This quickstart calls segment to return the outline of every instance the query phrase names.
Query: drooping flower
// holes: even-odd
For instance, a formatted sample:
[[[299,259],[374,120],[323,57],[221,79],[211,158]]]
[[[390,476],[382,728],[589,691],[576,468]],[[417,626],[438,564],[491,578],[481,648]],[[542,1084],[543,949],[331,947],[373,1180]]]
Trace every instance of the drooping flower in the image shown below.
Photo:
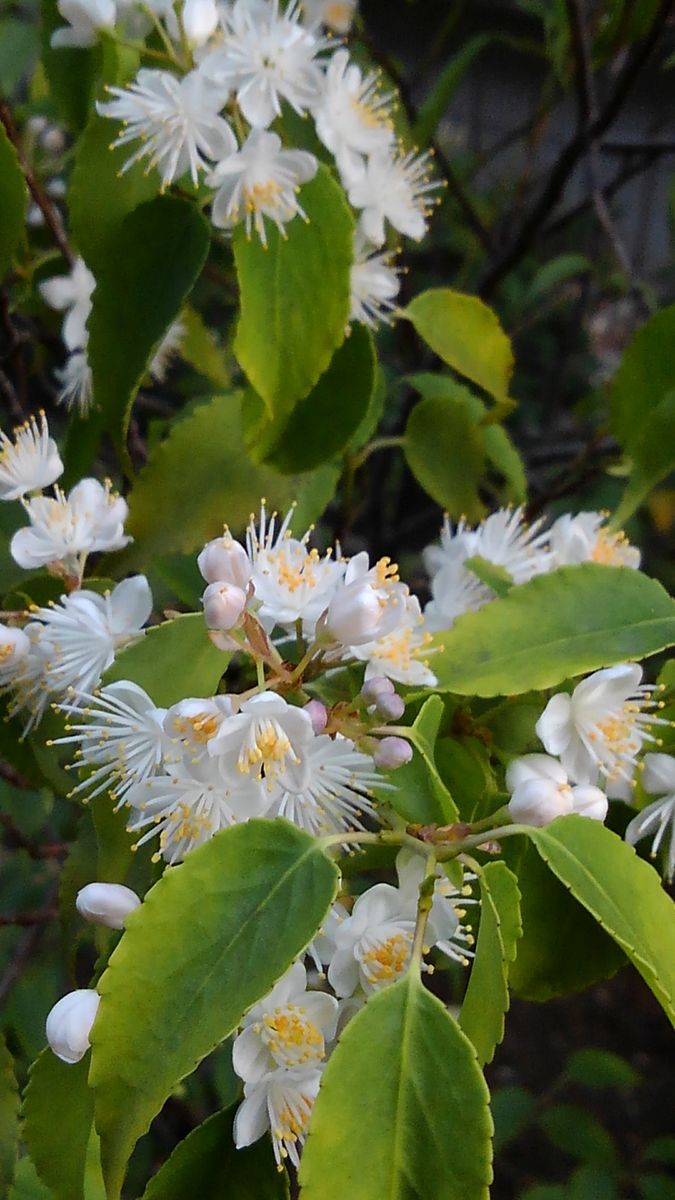
[[[92,989],[79,989],[69,993],[60,999],[51,1009],[46,1019],[46,1036],[53,1053],[63,1061],[69,1064],[77,1063],[83,1058],[90,1046],[90,1033],[96,1017],[100,1000],[98,993]]]
[[[313,637],[317,620],[329,604],[344,575],[345,568],[342,562],[333,560],[330,551],[322,557],[317,550],[307,547],[311,531],[307,531],[301,539],[292,538],[290,526],[294,513],[293,506],[278,528],[274,512],[268,519],[263,502],[258,526],[252,516],[247,532],[247,550],[251,569],[250,580],[254,587],[256,600],[259,605],[256,615],[265,629],[270,633],[276,624],[293,631],[298,620],[302,620],[304,636]]]
[[[69,274],[51,278],[40,283],[39,290],[42,297],[51,308],[66,313],[62,328],[62,338],[69,351],[78,350],[86,346],[87,340],[86,324],[91,311],[91,297],[96,285],[94,276],[81,258],[77,258]]]
[[[37,496],[23,503],[31,524],[19,530],[11,537],[10,552],[18,565],[29,570],[46,566],[55,572],[81,577],[88,554],[97,551],[121,549],[132,540],[122,529],[128,512],[127,503],[112,490],[109,482],[102,486],[96,479],[83,479],[66,496],[57,486],[54,497]]]
[[[558,760],[542,754],[528,754],[512,761],[506,770],[506,786],[512,793],[508,806],[513,822],[542,827],[559,817],[575,812],[600,821],[604,820],[608,807],[607,796],[597,787],[590,784],[571,785],[566,771]]]
[[[0,499],[9,501],[22,498],[28,493],[40,490],[53,484],[63,472],[63,465],[55,442],[50,436],[44,412],[40,412],[37,419],[33,416],[22,425],[15,428],[11,438],[0,430]]]
[[[117,14],[115,0],[58,0],[57,8],[60,14],[69,24],[59,28],[52,33],[50,44],[53,48],[85,48],[95,45],[101,30],[113,30]]]
[[[651,850],[652,857],[656,856],[667,833],[670,835],[665,874],[670,882],[675,875],[675,757],[662,753],[648,753],[644,759],[644,769],[641,782],[646,793],[660,797],[642,809],[630,822],[625,833],[626,841],[633,845],[654,832]]]
[[[641,684],[642,668],[636,664],[620,664],[594,673],[577,685],[572,694],[558,693],[551,698],[536,725],[536,732],[549,754],[558,756],[569,778],[577,783],[595,783],[599,772],[607,782],[610,796],[612,784],[630,780],[637,763],[637,757],[644,743],[655,740],[648,727],[662,722],[649,711],[656,705],[651,698],[653,687]]]
[[[281,141],[277,134],[254,129],[239,150],[234,149],[219,162],[206,181],[209,186],[217,188],[212,207],[212,222],[219,228],[230,229],[243,220],[248,237],[254,228],[263,245],[267,245],[265,217],[274,223],[283,236],[285,225],[297,215],[306,216],[297,195],[300,185],[312,179],[318,168],[318,162],[312,154],[304,151],[283,149]]]
[[[345,186],[362,175],[365,169],[363,156],[380,152],[387,153],[394,140],[394,132],[389,110],[392,95],[380,93],[378,73],[372,72],[364,76],[358,66],[350,61],[348,50],[340,49],[330,59],[318,102],[313,109],[317,135],[334,157]]]
[[[335,592],[328,607],[326,619],[326,629],[342,647],[351,648],[377,641],[393,631],[403,619],[409,594],[406,586],[400,582],[397,565],[388,557],[382,557],[371,569],[367,552],[361,552],[350,559],[345,570],[343,583]]]
[[[590,560],[605,565],[639,568],[641,556],[639,550],[630,543],[622,531],[613,532],[606,527],[606,514],[592,511],[576,514],[564,514],[555,521],[549,532],[550,545],[554,567],[579,564]]]
[[[295,790],[279,783],[278,794],[268,815],[284,817],[314,836],[326,835],[352,829],[362,829],[364,816],[377,821],[377,814],[370,798],[371,789],[376,786],[383,789],[387,782],[377,773],[372,757],[356,749],[352,741],[338,735],[335,739],[321,733],[309,744],[307,752],[308,778],[302,790]]]
[[[392,265],[392,256],[389,252],[381,253],[374,251],[357,231],[354,244],[355,260],[350,271],[350,322],[359,322],[375,329],[379,322],[388,323],[391,319],[390,315],[395,307],[395,299],[399,293],[400,285],[398,272]]]
[[[124,127],[114,144],[120,146],[139,139],[141,143],[124,165],[125,171],[141,158],[148,158],[150,168],[155,167],[160,171],[164,189],[189,171],[193,184],[197,187],[199,171],[207,168],[211,161],[226,158],[237,150],[236,138],[224,118],[219,115],[225,100],[223,93],[209,82],[200,71],[195,70],[181,78],[167,71],[141,68],[132,84],[124,89],[109,86],[108,90],[113,97],[111,101],[97,104],[98,114],[121,121]]]
[[[281,101],[286,100],[297,113],[302,114],[317,101],[323,84],[323,72],[317,57],[327,43],[301,23],[299,3],[293,0],[282,10],[277,0],[252,8],[246,0],[236,0],[229,10],[223,10],[222,19],[225,35],[223,44],[202,61],[202,70],[221,89],[234,90],[243,116],[254,129],[266,129],[281,113]]]
[[[63,367],[55,370],[55,375],[60,387],[57,399],[58,404],[64,404],[69,411],[76,409],[82,416],[86,416],[91,407],[93,396],[93,375],[86,349],[82,349],[70,354]]]
[[[277,1164],[280,1168],[287,1157],[296,1168],[300,1165],[299,1152],[305,1140],[313,1107],[321,1081],[321,1069],[316,1067],[292,1068],[280,1068],[267,1074],[255,1083],[245,1083],[244,1098],[235,1115],[233,1134],[237,1149],[248,1146],[270,1131]]]
[[[281,1067],[288,1069],[318,1066],[325,1058],[326,1044],[334,1038],[338,1012],[338,1002],[334,997],[318,991],[307,991],[306,969],[301,962],[295,962],[267,996],[252,1007],[245,1015],[241,1031],[234,1041],[232,1058],[235,1072],[247,1083],[256,1084],[267,1074]]]
[[[114,929],[123,929],[125,918],[141,904],[140,898],[132,889],[120,884],[101,882],[92,882],[79,890],[76,899],[76,909],[87,921]]]
[[[237,714],[226,719],[208,744],[208,754],[218,759],[224,778],[240,784],[247,780],[264,781],[268,807],[271,800],[272,787],[274,783],[300,791],[306,786],[310,776],[309,749],[315,735],[308,714],[301,709],[290,705],[281,697],[269,692],[262,692],[241,703]]]
[[[429,651],[430,634],[426,628],[417,597],[406,596],[399,621],[393,630],[376,640],[359,645],[351,645],[349,655],[367,663],[365,678],[376,677],[386,677],[397,682],[414,686],[435,686],[437,680],[424,657]]]
[[[376,246],[381,246],[386,240],[385,221],[389,222],[399,233],[419,242],[427,231],[427,221],[435,202],[430,198],[440,185],[431,179],[429,172],[430,157],[428,153],[417,156],[414,151],[393,153],[380,151],[369,156],[363,172],[350,181],[348,188],[348,198],[353,207],[361,210],[360,228],[366,239]]]

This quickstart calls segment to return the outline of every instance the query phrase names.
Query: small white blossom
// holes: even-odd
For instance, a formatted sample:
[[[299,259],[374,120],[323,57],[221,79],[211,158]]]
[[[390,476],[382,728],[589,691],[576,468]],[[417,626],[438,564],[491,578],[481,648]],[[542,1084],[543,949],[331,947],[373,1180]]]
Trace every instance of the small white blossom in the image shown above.
[[[243,591],[247,590],[252,571],[251,560],[241,544],[234,540],[227,527],[222,537],[208,542],[198,556],[197,563],[200,572],[207,583],[227,582],[236,586]],[[260,541],[259,536],[255,534],[256,542]],[[249,537],[254,536],[249,530]],[[263,530],[261,534],[264,540]]]
[[[150,168],[156,167],[161,174],[163,187],[180,178],[189,170],[193,184],[197,187],[199,171],[207,168],[210,160],[215,161],[233,154],[237,145],[235,137],[227,122],[219,114],[226,97],[196,70],[181,78],[167,71],[141,68],[132,84],[126,90],[110,86],[111,102],[96,104],[99,114],[121,121],[124,127],[114,144],[120,146],[136,140],[142,142],[125,164],[124,171],[140,159],[148,157]]]
[[[84,479],[71,490],[67,497],[56,487],[54,498],[37,496],[23,503],[31,524],[19,530],[13,535],[10,546],[11,555],[21,568],[30,570],[46,566],[56,572],[81,577],[88,553],[97,551],[121,549],[132,540],[124,534],[123,526],[128,512],[127,503],[112,490],[109,484],[101,485],[96,479]]]
[[[572,786],[569,782],[567,772],[558,760],[542,754],[529,754],[514,760],[510,763],[506,773],[506,784],[512,795],[508,806],[511,817],[517,823],[543,827],[560,816],[576,813],[601,821],[606,817],[608,806],[607,796],[598,788],[589,784]]]
[[[315,836],[337,833],[350,829],[363,829],[363,816],[378,821],[370,797],[372,787],[385,788],[386,781],[377,773],[372,757],[357,750],[352,741],[338,735],[335,739],[321,733],[309,744],[307,752],[308,779],[301,791],[278,784],[278,793],[269,815],[284,817]]]
[[[391,320],[390,315],[395,307],[395,300],[399,292],[400,284],[398,273],[391,265],[392,257],[391,253],[376,253],[357,231],[354,244],[355,260],[350,271],[350,322],[357,321],[374,329],[381,321],[387,323]]]
[[[299,150],[284,150],[278,134],[253,129],[239,151],[234,150],[220,162],[207,178],[207,185],[218,189],[212,204],[212,221],[217,228],[230,229],[243,219],[248,237],[254,228],[263,245],[267,245],[265,218],[269,219],[284,235],[284,226],[298,214],[307,219],[296,194],[300,185],[312,179],[318,168],[318,162],[312,154]]]
[[[381,246],[386,240],[385,221],[389,222],[399,233],[419,242],[427,231],[427,221],[434,203],[428,198],[440,185],[431,181],[429,173],[430,154],[416,156],[414,151],[393,153],[379,151],[369,156],[362,174],[351,180],[348,189],[348,198],[353,207],[361,210],[360,228],[365,238],[376,246]]]
[[[53,48],[85,48],[95,45],[101,30],[112,30],[115,24],[116,16],[115,0],[58,0],[57,8],[61,16],[68,22],[67,26],[61,27],[53,32],[50,43]]]
[[[94,989],[80,989],[69,993],[58,1001],[49,1012],[46,1022],[46,1036],[53,1053],[63,1061],[70,1064],[78,1063],[84,1056],[90,1045],[90,1033],[96,1017],[100,998]]]
[[[250,1009],[243,1020],[242,1029],[233,1043],[233,1066],[236,1073],[247,1083],[257,1083],[268,1073],[279,1068],[315,1067],[325,1059],[326,1044],[334,1038],[338,1012],[338,1000],[322,992],[307,992],[306,968],[299,962],[295,962],[268,995]]]
[[[594,673],[577,685],[572,694],[558,693],[551,698],[536,725],[536,732],[549,754],[558,756],[569,777],[577,783],[595,783],[599,772],[610,785],[621,780],[630,781],[643,743],[655,740],[648,727],[661,721],[649,713],[655,702],[651,699],[652,687],[641,684],[642,668],[635,664],[621,664]]]
[[[224,582],[216,582],[208,585],[203,594],[202,599],[206,624],[208,629],[228,631],[234,628],[239,621],[246,606],[247,596],[242,590],[234,585]]]
[[[40,412],[37,419],[33,416],[22,425],[14,429],[11,438],[0,431],[0,499],[9,501],[22,498],[28,493],[50,486],[60,477],[64,469],[55,441],[50,437],[45,414]]]
[[[341,34],[348,33],[352,25],[357,5],[357,0],[302,0],[302,7],[306,22],[311,25],[316,24],[323,24],[336,33]]]
[[[338,588],[329,604],[326,619],[326,628],[333,638],[345,648],[352,648],[382,639],[397,627],[404,617],[409,596],[407,587],[400,582],[397,564],[392,563],[390,557],[382,557],[371,569],[367,552],[361,552],[350,559],[345,571],[343,585]]]
[[[342,562],[333,560],[329,551],[322,557],[317,550],[308,548],[309,530],[298,540],[291,535],[290,524],[295,510],[291,508],[278,529],[275,514],[268,518],[263,503],[258,525],[251,519],[247,532],[248,559],[251,565],[250,581],[254,588],[256,601],[259,605],[256,615],[267,632],[271,632],[276,624],[294,632],[297,620],[302,620],[304,636],[313,637],[317,621],[329,604],[344,575],[345,568]]]
[[[374,641],[350,646],[349,655],[367,663],[365,675],[366,680],[372,677],[386,677],[397,682],[414,686],[436,686],[437,680],[423,656],[428,652],[431,636],[425,627],[418,600],[413,596],[406,596],[399,621],[391,632]]]
[[[374,992],[402,977],[408,968],[416,919],[416,903],[401,895],[398,888],[382,883],[370,888],[356,899],[351,914],[339,925],[334,934],[335,950],[328,969],[328,981],[338,997],[349,997],[360,986],[367,995]]]
[[[427,629],[432,632],[450,629],[460,615],[471,611],[475,611],[495,598],[491,589],[481,582],[475,574],[464,566],[463,560],[458,559],[442,566],[431,579],[431,588],[432,598],[424,608],[424,618]]]
[[[314,1103],[321,1082],[321,1070],[318,1066],[292,1069],[280,1068],[264,1076],[256,1083],[245,1083],[244,1098],[235,1115],[233,1134],[236,1147],[240,1149],[251,1144],[270,1131],[277,1164],[280,1168],[287,1157],[297,1169],[299,1165],[299,1152],[305,1140]]]
[[[552,554],[552,566],[557,567],[579,564],[588,561],[607,565],[639,568],[641,556],[639,550],[630,543],[622,531],[613,532],[606,528],[606,515],[600,512],[584,512],[576,515],[564,514],[555,521],[549,532],[550,546]]]
[[[141,904],[140,898],[132,889],[120,884],[100,882],[93,882],[78,891],[76,902],[76,909],[87,921],[119,930],[124,927],[125,918]]]
[[[164,717],[163,726],[166,743],[164,758],[166,763],[185,762],[188,766],[198,762],[207,755],[210,741],[218,732],[225,720],[232,716],[234,710],[231,699],[227,696],[219,695],[208,699],[194,698],[187,698],[175,704],[168,709]]]
[[[225,719],[208,745],[209,755],[217,758],[225,778],[235,784],[249,780],[264,781],[269,806],[273,783],[302,792],[310,779],[309,751],[314,735],[310,718],[304,710],[290,705],[281,697],[269,692],[262,692],[241,703],[237,714]]]
[[[650,834],[654,833],[651,850],[653,858],[657,854],[666,834],[669,833],[669,846],[666,863],[665,876],[671,882],[675,873],[675,757],[662,753],[648,753],[644,759],[644,771],[642,777],[642,786],[647,793],[660,798],[649,804],[630,821],[625,833],[626,841],[633,845]]]
[[[346,186],[364,173],[363,156],[389,150],[394,140],[394,132],[389,107],[392,95],[378,93],[379,80],[375,71],[364,76],[356,64],[350,62],[348,50],[340,49],[331,58],[327,68],[320,98],[313,111],[317,135],[334,157],[339,171]]]
[[[183,27],[189,44],[194,47],[203,46],[215,31],[218,25],[218,8],[214,0],[185,0],[182,13]]]
[[[87,340],[86,324],[91,311],[91,297],[96,285],[95,278],[82,259],[78,257],[68,275],[54,277],[40,283],[39,290],[43,299],[53,309],[66,312],[62,328],[62,338],[69,351],[74,351],[86,346]]]
[[[79,350],[70,354],[63,367],[56,370],[55,375],[60,386],[57,400],[58,404],[64,404],[68,410],[78,410],[81,416],[86,416],[90,410],[93,398],[93,375],[86,350]]]
[[[31,649],[31,640],[22,629],[0,623],[0,688],[13,683],[22,669],[22,665],[26,662]]]

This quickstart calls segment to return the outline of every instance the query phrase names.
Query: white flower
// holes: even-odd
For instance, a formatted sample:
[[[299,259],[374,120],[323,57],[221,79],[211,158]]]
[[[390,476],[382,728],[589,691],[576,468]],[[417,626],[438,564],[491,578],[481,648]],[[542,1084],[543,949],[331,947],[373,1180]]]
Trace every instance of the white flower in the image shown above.
[[[226,97],[196,70],[181,78],[167,71],[141,68],[132,84],[127,89],[107,88],[114,99],[106,103],[96,103],[99,114],[122,121],[124,126],[114,144],[120,146],[139,139],[141,144],[124,165],[124,171],[141,158],[150,158],[149,166],[159,170],[164,188],[181,177],[189,170],[193,184],[197,187],[199,171],[206,168],[209,160],[218,160],[232,154],[236,149],[236,139],[227,122],[218,115]]]
[[[641,684],[642,668],[635,664],[620,664],[594,673],[579,684],[571,695],[560,693],[551,698],[536,725],[536,731],[547,752],[558,756],[569,777],[576,782],[594,784],[599,772],[611,784],[620,780],[630,781],[643,743],[655,740],[646,727],[662,722],[647,711],[656,703],[651,698],[652,687]]]
[[[209,743],[219,730],[226,719],[232,716],[234,710],[231,699],[227,696],[219,695],[209,699],[187,698],[170,707],[164,717],[163,726],[167,747],[164,754],[165,762],[183,762],[187,764],[199,762],[208,752]]]
[[[310,779],[309,751],[314,735],[310,718],[304,710],[291,706],[281,697],[269,692],[262,692],[241,703],[239,713],[227,718],[208,744],[208,754],[218,758],[224,777],[234,783],[249,780],[265,780],[267,794],[275,780],[283,787],[290,787],[297,791],[302,791]]]
[[[314,737],[307,750],[308,779],[300,792],[279,784],[279,794],[270,811],[270,815],[284,817],[316,837],[350,829],[363,829],[362,818],[378,819],[370,798],[370,788],[386,788],[385,780],[377,773],[372,757],[357,750],[352,741],[339,735],[334,739],[323,734]]]
[[[318,162],[312,154],[299,150],[284,150],[277,134],[253,129],[241,149],[222,159],[207,179],[207,184],[217,189],[212,208],[212,222],[219,228],[230,229],[243,219],[249,238],[254,227],[263,245],[267,244],[264,218],[271,220],[283,235],[285,225],[298,214],[307,219],[297,197],[299,186],[313,178],[318,168]]]
[[[120,884],[100,882],[92,882],[79,890],[76,900],[77,911],[88,921],[118,930],[124,927],[125,918],[141,904],[140,898],[132,889]]]
[[[95,278],[82,259],[78,257],[68,275],[54,277],[40,283],[39,290],[42,297],[49,306],[58,311],[65,311],[66,315],[62,327],[62,338],[69,351],[80,349],[86,345],[87,340],[86,323],[91,311],[91,297],[96,285]]]
[[[450,629],[458,617],[469,611],[475,611],[496,597],[491,589],[481,582],[475,574],[464,566],[463,561],[458,558],[455,562],[449,561],[438,570],[431,580],[432,599],[425,605],[424,618],[428,630],[433,632]]]
[[[186,328],[181,320],[172,322],[154,354],[148,368],[150,374],[155,381],[162,382],[166,375],[171,360],[179,351],[186,333]]]
[[[163,729],[164,709],[158,708],[144,690],[131,681],[120,681],[106,685],[92,694],[80,692],[75,699],[62,702],[58,708],[67,715],[66,736],[57,740],[56,744],[78,744],[77,766],[88,771],[87,775],[73,790],[73,795],[84,794],[91,798],[108,790],[119,808],[127,791],[133,784],[155,775],[161,762],[164,740]]]
[[[31,649],[31,640],[22,629],[0,623],[0,687],[13,682],[22,669],[22,665],[27,659]]]
[[[672,881],[675,871],[675,757],[661,753],[645,754],[642,785],[646,793],[661,797],[648,805],[631,820],[625,832],[626,841],[634,845],[643,838],[655,831],[651,849],[652,857],[657,854],[665,835],[669,832],[669,847],[665,875],[668,880]]]
[[[350,277],[350,321],[357,321],[374,329],[381,320],[387,323],[391,320],[389,315],[395,308],[394,301],[398,294],[400,287],[398,272],[391,265],[392,257],[390,253],[376,253],[357,231],[354,243],[355,260],[351,268]]]
[[[359,985],[367,995],[403,977],[409,964],[416,919],[416,903],[401,895],[399,889],[387,884],[376,884],[356,899],[350,916],[339,925],[334,934],[335,950],[328,969],[328,981],[338,997],[350,997]]]
[[[252,517],[247,532],[247,547],[251,570],[250,578],[255,590],[255,599],[259,605],[256,614],[263,627],[270,633],[276,624],[293,631],[298,620],[302,620],[304,636],[313,637],[317,621],[329,604],[344,575],[344,564],[333,560],[329,551],[322,558],[317,549],[308,549],[309,531],[300,539],[293,538],[290,529],[294,506],[290,510],[277,530],[275,513],[268,519],[263,503],[258,528]]]
[[[317,101],[323,84],[323,72],[315,57],[327,44],[300,23],[300,12],[297,0],[292,0],[282,11],[277,0],[253,9],[243,0],[236,0],[230,11],[224,10],[222,19],[225,35],[223,45],[203,60],[202,69],[220,87],[235,91],[238,104],[244,117],[253,128],[266,129],[281,113],[281,100],[285,99],[299,115]]]
[[[299,962],[295,962],[267,996],[250,1009],[243,1020],[242,1029],[233,1044],[233,1066],[236,1073],[248,1083],[256,1084],[268,1073],[279,1068],[315,1067],[325,1059],[326,1044],[334,1038],[338,1012],[338,1001],[333,997],[319,991],[307,992],[306,968]]]
[[[333,638],[343,646],[351,648],[376,641],[393,631],[404,617],[408,595],[408,588],[400,582],[397,565],[388,557],[382,557],[371,569],[367,552],[361,552],[350,560],[345,570],[343,586],[338,587],[328,607],[326,619],[326,628]]]
[[[277,1164],[280,1168],[287,1157],[297,1168],[299,1164],[299,1151],[306,1137],[313,1106],[321,1082],[321,1068],[310,1067],[289,1069],[279,1068],[255,1083],[246,1083],[244,1089],[244,1098],[235,1115],[233,1134],[237,1149],[248,1146],[270,1131]]]
[[[466,906],[479,903],[471,895],[471,884],[477,878],[473,873],[465,872],[461,889],[454,886],[440,865],[437,869],[431,908],[425,932],[425,952],[434,945],[446,956],[466,967],[474,952],[470,949],[474,941],[473,935],[464,928],[462,921],[466,914]],[[425,863],[421,855],[404,849],[398,852],[396,863],[400,896],[414,910],[418,904],[420,886],[425,876]]]
[[[422,656],[428,652],[428,646],[431,636],[426,629],[417,598],[409,595],[405,600],[399,623],[391,632],[376,640],[359,645],[352,645],[349,652],[350,656],[367,662],[365,680],[375,677],[386,677],[397,682],[414,686],[435,686],[437,679]]]
[[[215,0],[185,0],[182,13],[183,27],[189,44],[193,46],[201,46],[207,42],[218,26],[218,10]]]
[[[80,989],[69,993],[58,1001],[49,1012],[46,1022],[46,1036],[53,1053],[63,1061],[70,1064],[78,1063],[84,1056],[90,1045],[89,1037],[97,1013],[100,997],[94,989]]]
[[[427,229],[427,219],[434,204],[428,196],[441,185],[431,181],[428,172],[430,157],[429,153],[418,156],[412,151],[392,153],[381,151],[368,157],[363,173],[351,181],[348,190],[348,198],[353,207],[361,210],[360,228],[364,236],[376,246],[381,246],[386,240],[385,224],[387,220],[401,234],[420,242]]]
[[[606,515],[600,512],[583,512],[576,515],[564,514],[555,521],[549,532],[550,545],[554,567],[579,564],[588,561],[607,565],[639,568],[641,555],[639,550],[631,545],[623,531],[612,532],[606,528]]]
[[[512,577],[514,584],[522,584],[549,569],[550,561],[546,543],[548,535],[541,531],[542,522],[538,521],[529,526],[524,521],[523,508],[512,509],[500,509],[486,518],[475,530],[475,539],[472,554],[479,556],[496,566],[503,567]]]
[[[236,586],[245,592],[250,581],[252,569],[251,561],[242,545],[233,539],[227,527],[222,537],[208,542],[200,553],[197,560],[198,567],[206,583],[226,582]]]
[[[40,412],[37,419],[33,416],[22,425],[13,429],[12,438],[0,431],[0,499],[9,501],[21,498],[30,492],[39,490],[51,485],[60,477],[64,468],[55,442],[50,436],[44,412]]]
[[[506,786],[513,793],[508,806],[511,817],[517,823],[543,827],[560,816],[575,813],[602,821],[607,813],[608,804],[606,795],[598,788],[589,784],[573,786],[569,783],[567,772],[558,760],[542,754],[529,754],[514,760],[510,763],[506,773]]]
[[[321,23],[337,33],[342,34],[348,33],[352,24],[358,0],[302,0],[302,6],[305,19],[310,25]]]
[[[340,49],[332,57],[327,68],[320,98],[313,111],[317,135],[334,157],[343,182],[347,185],[362,175],[364,171],[363,155],[388,151],[394,140],[394,131],[388,107],[392,94],[378,94],[379,80],[375,71],[363,76],[358,66],[350,62],[348,50]]]
[[[96,479],[83,479],[71,490],[67,497],[56,487],[55,498],[37,496],[23,503],[31,524],[19,530],[11,537],[10,552],[18,565],[29,570],[46,566],[58,572],[81,577],[88,553],[97,551],[121,549],[132,540],[124,534],[123,527],[128,511],[126,502],[112,491],[109,482],[102,486]]]
[[[93,396],[93,375],[86,350],[79,350],[70,354],[63,367],[56,370],[55,375],[60,387],[57,402],[65,405],[68,410],[77,409],[82,416],[86,416],[91,407]]]
[[[240,588],[226,582],[216,582],[208,585],[203,594],[202,601],[207,629],[230,631],[238,623],[246,606],[247,596]]]
[[[116,18],[116,9],[115,0],[58,0],[57,8],[61,16],[67,21],[68,25],[55,30],[51,37],[50,45],[54,48],[83,48],[93,46],[98,39],[99,32],[104,29],[112,31]]]

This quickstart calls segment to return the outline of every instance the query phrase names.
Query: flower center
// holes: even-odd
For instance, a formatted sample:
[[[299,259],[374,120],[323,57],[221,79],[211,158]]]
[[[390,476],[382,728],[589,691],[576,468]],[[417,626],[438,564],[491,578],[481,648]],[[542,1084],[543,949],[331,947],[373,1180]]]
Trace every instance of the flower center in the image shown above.
[[[295,1143],[305,1135],[312,1109],[312,1101],[309,1097],[302,1095],[298,1097],[298,1103],[292,1106],[286,1105],[276,1113],[276,1125],[272,1132],[275,1139],[280,1143],[286,1142]],[[282,1156],[286,1156],[283,1145],[281,1151]]]
[[[219,728],[219,723],[217,717],[211,714],[202,713],[191,717],[175,719],[175,730],[180,734],[186,734],[195,742],[199,744],[206,744],[212,738]]]
[[[245,185],[242,190],[243,198],[243,206],[246,213],[250,214],[265,208],[277,208],[281,205],[282,186],[274,180],[268,180],[264,182],[253,183]]]
[[[290,1067],[321,1061],[324,1055],[324,1039],[322,1033],[307,1016],[305,1010],[298,1006],[291,1004],[284,1007],[279,1007],[264,1016],[262,1023],[254,1027],[280,1066]]]
[[[290,756],[293,762],[298,763],[299,759],[294,753],[289,739],[277,722],[269,720],[255,724],[247,742],[242,748],[238,761],[238,770],[242,773],[248,774],[252,768],[257,768],[256,773],[258,778],[264,776],[272,778],[285,768],[287,756]]]
[[[626,563],[626,554],[629,549],[628,539],[623,531],[612,533],[602,528],[598,533],[591,557],[594,562],[605,565],[620,566]]]
[[[277,557],[276,565],[279,584],[288,589],[292,594],[304,585],[313,588],[317,585],[315,566],[319,559],[318,551],[314,550],[291,558],[282,551]]]
[[[598,721],[596,727],[602,737],[615,753],[623,753],[627,751],[634,750],[639,747],[639,742],[636,738],[636,731],[633,712],[638,707],[634,705],[626,705],[619,715],[612,715],[602,720]],[[590,739],[595,740],[592,734]]]
[[[0,663],[4,662],[8,659],[12,657],[14,650],[13,644],[9,643],[0,644]]]
[[[392,982],[400,977],[404,972],[407,966],[412,943],[412,934],[397,933],[390,936],[384,941],[376,943],[365,952],[361,960],[362,969],[367,978],[372,985],[382,984]]]

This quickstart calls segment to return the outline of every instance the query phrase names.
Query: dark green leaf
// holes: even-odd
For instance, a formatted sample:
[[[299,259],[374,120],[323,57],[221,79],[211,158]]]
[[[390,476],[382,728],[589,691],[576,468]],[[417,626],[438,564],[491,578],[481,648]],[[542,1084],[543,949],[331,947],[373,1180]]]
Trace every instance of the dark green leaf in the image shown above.
[[[573,1053],[567,1063],[564,1073],[564,1079],[593,1089],[612,1088],[635,1088],[640,1082],[640,1076],[626,1060],[608,1050],[592,1049],[583,1049]]]
[[[492,1094],[491,1106],[495,1129],[494,1136],[494,1148],[496,1154],[529,1127],[535,1117],[537,1109],[535,1098],[523,1087],[503,1087],[495,1090]]]
[[[39,32],[34,23],[30,23],[30,19],[24,21],[11,17],[0,19],[0,90],[5,96],[10,97],[16,86],[31,69],[39,52]]]
[[[6,1046],[4,1038],[0,1033],[0,1200],[7,1200],[14,1177],[19,1136],[19,1098],[12,1057]]]
[[[24,1118],[23,1135],[31,1158],[43,1182],[50,1188],[57,1200],[85,1200],[84,1182],[87,1151],[93,1122],[94,1096],[87,1083],[89,1064],[87,1056],[76,1064],[65,1064],[47,1047],[32,1065],[24,1102]]]
[[[9,139],[2,124],[0,124],[0,211],[2,215],[0,221],[0,281],[8,269],[23,237],[27,199],[27,189],[15,148]]]
[[[573,1105],[561,1104],[552,1107],[543,1112],[539,1119],[539,1123],[549,1139],[555,1146],[579,1160],[597,1166],[612,1167],[616,1161],[616,1151],[611,1137],[587,1111]]]
[[[61,119],[66,126],[77,133],[83,128],[89,116],[96,74],[96,48],[85,49],[55,48],[50,47],[51,35],[55,29],[65,27],[67,23],[58,12],[56,0],[41,0],[43,50],[42,59],[50,90]]]
[[[409,467],[418,481],[431,497],[454,517],[466,515],[470,522],[477,522],[484,514],[484,507],[478,495],[478,488],[484,472],[485,452],[481,430],[475,422],[469,405],[463,397],[446,397],[422,399],[413,409],[406,427],[404,449]]]

